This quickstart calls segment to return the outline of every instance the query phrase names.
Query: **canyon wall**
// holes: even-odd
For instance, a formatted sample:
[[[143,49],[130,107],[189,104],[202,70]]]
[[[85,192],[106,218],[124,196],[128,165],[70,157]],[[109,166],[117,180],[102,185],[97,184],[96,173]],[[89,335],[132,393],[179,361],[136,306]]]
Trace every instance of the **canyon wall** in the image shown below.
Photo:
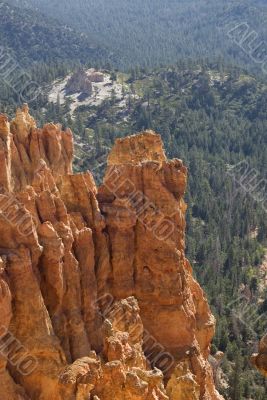
[[[0,400],[112,400],[223,400],[215,388],[211,367],[208,360],[215,324],[204,293],[193,277],[191,266],[185,256],[185,221],[186,205],[183,198],[187,182],[187,170],[180,159],[167,160],[159,134],[149,131],[117,141],[108,158],[108,167],[102,185],[97,189],[91,172],[72,175],[73,139],[70,130],[63,131],[60,125],[48,124],[38,129],[25,104],[10,123],[6,115],[0,115],[0,366]]]

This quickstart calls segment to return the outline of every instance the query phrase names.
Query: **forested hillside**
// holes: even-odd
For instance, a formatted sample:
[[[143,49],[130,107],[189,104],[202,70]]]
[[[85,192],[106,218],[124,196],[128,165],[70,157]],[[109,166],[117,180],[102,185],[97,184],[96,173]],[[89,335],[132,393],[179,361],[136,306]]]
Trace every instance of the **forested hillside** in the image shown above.
[[[115,53],[114,63],[118,67],[128,68],[133,65],[143,65],[155,67],[156,65],[172,63],[184,57],[190,57],[194,59],[205,58],[215,59],[220,56],[228,61],[240,63],[254,70],[261,71],[261,66],[253,52],[262,42],[267,43],[267,6],[264,0],[246,0],[241,2],[237,0],[144,0],[78,0],[74,2],[67,0],[58,1],[54,0],[8,0],[23,7],[33,7],[73,27],[81,32],[86,32],[102,46],[106,46]],[[247,30],[246,35],[251,35],[248,43],[244,46],[239,46],[228,32],[240,24],[245,24]],[[267,51],[265,46],[265,57]]]
[[[100,63],[107,60],[108,55],[107,51],[99,48],[94,41],[89,39],[85,34],[77,33],[74,29],[62,24],[51,17],[46,16],[34,11],[20,9],[9,5],[4,2],[0,2],[0,37],[1,49],[8,51],[10,55],[19,61],[20,66],[28,67],[38,62],[52,63],[65,61],[70,64],[85,63]]]
[[[111,52],[99,47],[94,41],[85,34],[80,32],[76,32],[73,28],[64,25],[52,17],[45,16],[39,12],[28,9],[23,9],[0,1],[0,102],[1,110],[11,114],[17,106],[17,105],[24,101],[20,98],[19,91],[19,86],[21,88],[27,83],[32,82],[39,95],[33,93],[29,101],[32,107],[38,107],[42,92],[41,88],[58,77],[66,75],[69,70],[80,64],[91,66],[103,66],[108,63],[112,57]],[[36,97],[38,97],[37,101],[30,101]]]
[[[76,136],[76,142],[83,143],[83,147],[77,147],[76,169],[92,169],[96,177],[100,177],[105,167],[102,162],[106,155],[106,149],[110,147],[116,138],[150,127],[161,134],[169,156],[182,158],[189,168],[187,247],[187,253],[199,281],[206,291],[217,319],[217,331],[213,350],[223,351],[225,356],[222,366],[228,384],[220,389],[227,399],[236,400],[246,399],[261,400],[266,399],[266,387],[264,381],[250,365],[249,358],[266,327],[266,301],[267,287],[261,284],[262,262],[266,253],[267,223],[264,202],[258,201],[253,191],[238,182],[241,176],[236,167],[231,174],[228,166],[246,162],[250,171],[255,168],[259,180],[266,179],[267,151],[267,124],[266,119],[267,85],[237,69],[226,68],[222,65],[189,66],[182,63],[176,66],[148,73],[139,69],[134,70],[131,75],[119,74],[116,78],[125,85],[125,109],[121,108],[120,101],[113,97],[96,107],[79,107],[72,118],[68,112],[68,105],[50,104],[45,115],[35,115],[40,119],[58,119],[65,125],[71,126]]]

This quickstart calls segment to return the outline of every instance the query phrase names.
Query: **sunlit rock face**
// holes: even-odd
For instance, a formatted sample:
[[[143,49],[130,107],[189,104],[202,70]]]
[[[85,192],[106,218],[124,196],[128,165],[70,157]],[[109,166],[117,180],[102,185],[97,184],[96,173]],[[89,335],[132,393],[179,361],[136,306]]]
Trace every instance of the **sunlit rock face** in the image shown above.
[[[71,132],[51,123],[38,130],[25,104],[10,123],[5,115],[0,115],[0,365],[0,399],[9,400],[109,400],[113,399],[124,400],[217,400],[222,399],[215,389],[211,368],[208,362],[209,350],[215,323],[203,292],[193,277],[191,267],[185,256],[185,217],[186,207],[183,197],[186,189],[187,171],[181,160],[167,160],[159,134],[149,131],[117,141],[108,159],[108,168],[102,185],[97,189],[91,172],[72,175],[73,141]]]

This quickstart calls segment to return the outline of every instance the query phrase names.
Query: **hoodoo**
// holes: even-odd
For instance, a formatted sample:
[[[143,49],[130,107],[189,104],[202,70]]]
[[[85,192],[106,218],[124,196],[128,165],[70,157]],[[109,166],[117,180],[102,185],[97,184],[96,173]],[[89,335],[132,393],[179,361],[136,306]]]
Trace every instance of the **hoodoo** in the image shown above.
[[[222,400],[215,388],[212,370],[208,360],[215,323],[203,291],[193,277],[191,266],[185,256],[185,219],[186,205],[183,198],[187,182],[187,170],[180,159],[167,160],[160,136],[151,131],[117,140],[108,158],[108,166],[102,185],[97,189],[91,172],[72,175],[73,139],[70,130],[62,131],[61,125],[47,124],[41,129],[37,128],[27,106],[23,106],[10,124],[5,114],[0,116],[0,319],[0,400],[112,400]]]

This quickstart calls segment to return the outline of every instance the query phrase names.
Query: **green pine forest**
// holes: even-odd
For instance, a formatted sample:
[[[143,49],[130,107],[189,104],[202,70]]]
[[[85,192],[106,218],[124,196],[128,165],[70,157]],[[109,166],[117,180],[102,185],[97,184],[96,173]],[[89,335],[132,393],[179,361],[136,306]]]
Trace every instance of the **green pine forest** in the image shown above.
[[[90,37],[91,41],[110,50],[114,66],[126,70],[137,65],[152,67],[173,63],[182,58],[190,58],[195,59],[208,57],[212,62],[222,56],[225,61],[248,67],[252,71],[260,72],[259,66],[241,49],[233,44],[227,33],[235,26],[241,23],[246,23],[249,28],[249,32],[256,31],[246,45],[249,52],[249,46],[256,47],[263,41],[267,41],[267,5],[265,0],[131,0],[77,0],[73,2],[66,0],[7,0],[7,2],[23,8],[23,10],[29,8],[40,11],[53,20],[57,16],[59,21]]]

